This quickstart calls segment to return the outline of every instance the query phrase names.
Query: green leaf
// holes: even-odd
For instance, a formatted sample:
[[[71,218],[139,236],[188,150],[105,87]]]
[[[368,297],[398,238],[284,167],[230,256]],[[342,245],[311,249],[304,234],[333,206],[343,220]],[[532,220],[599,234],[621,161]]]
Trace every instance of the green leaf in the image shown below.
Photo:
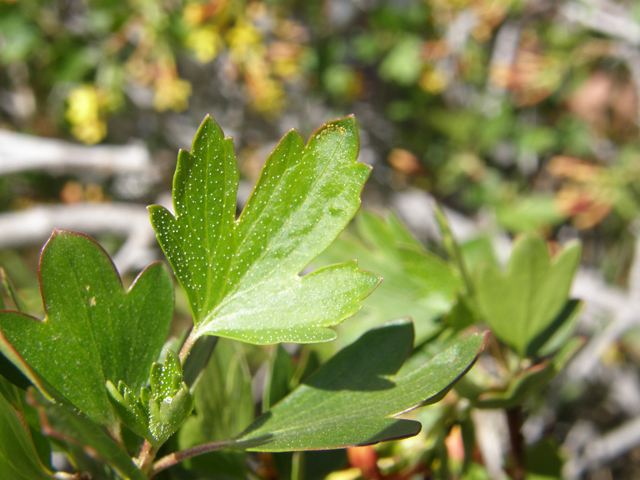
[[[59,230],[55,230],[42,251],[40,262],[41,291],[46,313],[45,320],[40,320],[18,312],[0,312],[0,328],[18,353],[48,382],[94,421],[113,427],[116,418],[109,402],[105,385],[107,380],[114,382],[122,380],[138,389],[145,383],[151,363],[157,358],[169,329],[173,314],[173,294],[171,278],[163,264],[157,263],[150,266],[141,273],[128,291],[123,290],[121,280],[110,259],[97,243],[85,235]]]
[[[564,307],[556,317],[543,332],[536,337],[529,345],[527,352],[527,356],[535,356],[544,357],[553,354],[567,344],[573,334],[579,319],[579,315],[582,310],[583,302],[579,300],[573,299],[567,302]]]
[[[155,362],[151,367],[150,380],[151,388],[141,387],[140,396],[136,396],[124,382],[120,381],[116,390],[111,382],[107,380],[107,389],[110,399],[123,422],[133,431],[157,447],[161,446],[180,426],[193,410],[194,401],[188,387],[182,380],[182,371],[180,362],[176,354],[168,350],[164,365]]]
[[[269,411],[257,419],[233,444],[232,448],[270,452],[343,448],[348,446],[369,444],[416,435],[422,429],[419,422],[392,418],[417,407],[440,399],[475,362],[484,345],[486,334],[476,334],[449,348],[406,376],[396,379],[395,374],[413,348],[413,327],[411,322],[402,320],[367,332],[356,342],[338,353],[317,372]]]
[[[557,204],[553,196],[545,194],[533,194],[528,196],[511,199],[504,201],[496,206],[496,216],[499,224],[511,232],[530,232],[539,231],[550,226],[556,225],[565,220],[565,216],[559,211]]]
[[[0,375],[1,375],[15,385],[24,390],[30,385],[29,381],[11,362],[1,351],[0,354]],[[10,297],[20,312],[21,311],[26,311],[22,309],[24,304],[18,295],[15,289],[6,274],[3,268],[0,268],[0,310],[5,310],[6,308],[2,294],[4,292]]]
[[[106,434],[102,428],[64,399],[61,394],[51,387],[47,387],[49,392],[55,398],[55,402],[48,401],[39,391],[35,391],[33,397],[40,410],[45,413],[52,430],[63,437],[66,441],[83,448],[88,455],[99,460],[103,464],[107,465],[125,479],[138,480],[143,480],[147,478],[136,466],[126,451]]]
[[[423,43],[422,39],[415,35],[408,35],[396,42],[392,49],[383,60],[380,65],[379,71],[381,78],[390,81],[394,81],[402,85],[410,85],[415,83],[419,78],[423,68],[423,62],[421,58],[421,51]]]
[[[526,447],[525,462],[527,474],[526,480],[558,480],[563,478],[562,471],[564,463],[564,453],[561,452],[559,446],[552,440],[542,440],[534,445]]]
[[[577,243],[568,244],[551,262],[545,241],[537,236],[527,235],[518,239],[515,243],[509,263],[505,272],[500,272],[496,267],[488,267],[483,270],[477,283],[477,298],[486,319],[495,335],[522,356],[534,354],[529,347],[536,337],[546,330],[565,306],[572,282],[581,257],[581,246]]]
[[[3,378],[0,378],[0,393],[12,406],[20,418],[24,426],[28,428],[31,440],[42,464],[47,470],[51,470],[51,446],[49,442],[41,432],[41,423],[35,408],[25,402],[25,397],[26,393]]]
[[[173,187],[175,216],[161,206],[149,206],[151,220],[162,248],[187,295],[194,320],[194,336],[199,337],[205,334],[231,338],[257,344],[319,342],[335,339],[335,332],[328,328],[355,314],[361,308],[360,303],[379,283],[378,276],[357,269],[355,260],[325,268],[300,278],[299,273],[334,240],[360,207],[359,195],[371,168],[356,162],[359,141],[354,117],[348,117],[327,123],[313,133],[306,147],[299,133],[293,130],[286,134],[268,158],[257,184],[240,217],[235,219],[238,174],[232,140],[223,138],[222,131],[212,118],[206,117],[194,139],[191,152],[180,151]]]
[[[363,209],[356,217],[357,232],[345,232],[320,256],[317,263],[323,265],[334,263],[341,258],[357,257],[362,268],[380,274],[384,279],[374,294],[363,301],[363,311],[355,318],[340,327],[339,345],[345,345],[354,341],[365,331],[383,324],[392,318],[409,317],[413,319],[418,343],[434,335],[441,327],[436,322],[438,318],[452,308],[457,290],[461,288],[461,281],[451,265],[425,249],[392,212],[388,212],[385,218]]]
[[[32,440],[28,432],[14,408],[4,396],[0,394],[0,478],[15,480],[53,480],[54,476],[42,465]]]
[[[108,465],[124,479],[139,480],[145,480],[146,476],[135,466],[128,454],[105,433],[103,429],[95,423],[63,397],[60,393],[29,366],[0,332],[0,350],[38,390],[32,390],[32,397],[37,406],[46,416],[52,430],[86,449],[91,456],[99,458],[102,462]]]

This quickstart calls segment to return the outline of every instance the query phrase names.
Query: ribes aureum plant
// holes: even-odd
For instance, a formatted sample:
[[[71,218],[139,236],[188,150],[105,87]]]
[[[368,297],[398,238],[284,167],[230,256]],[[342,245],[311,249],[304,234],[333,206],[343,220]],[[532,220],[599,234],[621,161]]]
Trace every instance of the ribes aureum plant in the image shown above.
[[[150,206],[151,219],[161,246],[188,300],[195,324],[181,346],[166,339],[173,314],[173,287],[168,271],[161,262],[149,266],[126,291],[108,255],[87,235],[56,230],[40,254],[40,282],[46,317],[40,320],[18,311],[0,310],[0,352],[31,386],[25,391],[1,378],[2,416],[0,424],[13,431],[21,424],[56,439],[79,472],[70,478],[114,478],[146,479],[179,462],[204,453],[224,449],[270,452],[342,448],[416,435],[421,424],[393,417],[429,402],[438,401],[475,362],[487,337],[481,333],[469,336],[408,373],[397,373],[414,346],[413,324],[408,320],[397,321],[365,333],[313,373],[251,423],[252,407],[215,404],[236,397],[204,390],[217,387],[205,370],[203,383],[183,380],[183,371],[193,369],[193,357],[203,370],[209,355],[189,354],[209,335],[261,345],[284,342],[311,343],[332,340],[337,335],[331,328],[358,312],[362,301],[381,281],[376,274],[359,269],[355,260],[346,260],[301,276],[301,271],[331,244],[359,209],[359,196],[371,168],[357,162],[358,134],[353,116],[327,123],[314,132],[306,145],[297,131],[288,132],[267,160],[261,176],[241,215],[236,219],[237,166],[232,143],[213,120],[207,116],[197,133],[190,152],[180,151],[173,187],[174,213],[161,206]],[[32,478],[52,478],[53,472],[36,448],[42,434],[30,438],[26,429],[15,443],[0,442],[0,478],[12,478],[15,471],[38,471]],[[238,369],[246,380],[230,382],[245,392],[247,369]],[[242,350],[225,347],[221,354],[242,355]],[[194,445],[184,436],[194,431],[200,443]],[[165,442],[184,425],[178,442]],[[226,364],[225,358],[214,355],[216,365]],[[154,459],[164,444],[165,457]],[[222,423],[246,429],[219,428]],[[237,409],[243,420],[232,420]]]

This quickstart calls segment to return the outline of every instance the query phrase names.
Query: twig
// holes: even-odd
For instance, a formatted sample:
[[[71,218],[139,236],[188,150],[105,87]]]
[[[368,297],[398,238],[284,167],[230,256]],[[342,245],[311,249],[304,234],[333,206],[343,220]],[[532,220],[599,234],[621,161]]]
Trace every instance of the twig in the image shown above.
[[[0,249],[20,247],[26,245],[41,243],[49,236],[54,228],[78,231],[92,235],[110,233],[126,236],[127,240],[113,258],[116,266],[121,273],[139,270],[155,260],[156,253],[151,247],[154,241],[155,234],[150,224],[147,210],[141,206],[133,204],[103,203],[97,204],[39,206],[26,211],[7,213],[0,216]]]
[[[154,447],[148,440],[145,440],[141,448],[139,457],[135,461],[138,467],[142,472],[147,473],[151,467],[151,465],[158,451],[158,447]]]
[[[632,19],[632,13],[627,12],[615,11],[620,9],[614,6],[610,7],[603,2],[596,2],[592,1],[590,5],[586,5],[576,2],[566,2],[559,10],[559,14],[571,23],[576,23],[593,30],[611,37],[620,39],[635,46],[640,46],[640,25]]]
[[[640,444],[640,417],[636,417],[617,428],[587,443],[584,449],[584,453],[578,460],[573,462],[572,469],[570,473],[573,478],[578,478],[586,470],[593,470],[607,463],[632,449]]]
[[[503,456],[505,449],[504,441],[508,435],[508,429],[504,410],[489,410],[473,409],[471,414],[476,433],[478,440],[478,444],[486,468],[490,476],[494,480],[502,480],[507,477],[503,469]]]
[[[79,169],[96,169],[109,174],[133,172],[148,172],[152,167],[150,156],[145,146],[140,143],[122,146],[97,146],[87,147],[56,139],[43,138],[0,129],[0,175],[22,171],[40,169],[58,172],[75,172]]]
[[[522,411],[522,407],[520,406],[506,411],[507,421],[509,432],[510,442],[513,462],[512,475],[513,480],[525,480],[526,474],[524,440],[521,430],[523,421]]]
[[[224,440],[222,441],[205,443],[188,449],[172,453],[160,459],[154,463],[149,473],[149,479],[161,471],[189,458],[224,448],[232,444],[234,440]]]

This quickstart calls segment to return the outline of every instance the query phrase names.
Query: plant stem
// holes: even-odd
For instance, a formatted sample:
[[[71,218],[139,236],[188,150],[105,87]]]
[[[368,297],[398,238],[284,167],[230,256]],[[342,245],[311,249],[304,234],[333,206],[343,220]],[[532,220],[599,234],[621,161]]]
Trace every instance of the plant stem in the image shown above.
[[[179,358],[182,365],[184,366],[186,360],[198,337],[194,333],[194,329],[192,329],[185,341],[179,353]]]
[[[442,242],[451,260],[456,264],[458,268],[466,288],[469,299],[475,303],[475,287],[470,276],[460,248],[452,232],[447,218],[441,205],[434,199],[432,203],[435,217],[442,234]]]
[[[509,430],[513,462],[513,467],[512,476],[513,480],[524,480],[526,475],[524,444],[524,439],[521,432],[522,422],[522,407],[519,406],[506,411]]]
[[[169,454],[154,463],[148,475],[151,478],[161,471],[189,458],[213,451],[221,449],[232,444],[233,440],[223,440],[221,441],[211,442],[195,446],[191,448]]]
[[[145,440],[141,449],[140,454],[136,460],[137,466],[146,474],[157,454],[158,448],[153,446],[148,440]]]

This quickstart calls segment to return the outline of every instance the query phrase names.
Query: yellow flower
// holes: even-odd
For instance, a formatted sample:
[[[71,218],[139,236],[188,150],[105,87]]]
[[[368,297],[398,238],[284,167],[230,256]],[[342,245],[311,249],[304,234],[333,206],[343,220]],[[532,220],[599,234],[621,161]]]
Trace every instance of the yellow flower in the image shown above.
[[[197,2],[195,3],[190,3],[185,6],[183,13],[183,18],[185,22],[189,27],[193,27],[197,26],[201,24],[205,16],[205,11],[204,13],[205,5]]]
[[[192,88],[190,82],[179,78],[171,73],[165,73],[160,75],[155,84],[155,94],[153,102],[154,108],[159,111],[164,111],[170,109],[176,112],[184,111],[188,106],[188,100],[192,92]]]
[[[446,77],[439,70],[433,69],[428,69],[423,72],[418,82],[419,85],[423,90],[432,94],[437,94],[443,91],[447,87],[448,81]]]
[[[198,60],[202,63],[208,63],[216,57],[222,46],[222,40],[216,27],[209,26],[198,28],[190,32],[186,40],[186,46],[192,50]]]
[[[257,110],[264,115],[277,118],[285,104],[286,99],[285,92],[281,83],[269,77],[267,68],[264,62],[252,62],[247,68],[245,75],[245,80],[249,95],[252,100],[252,106]]]
[[[72,126],[71,133],[82,142],[88,145],[92,145],[97,143],[104,139],[107,133],[107,127],[105,122],[99,119],[95,119],[87,122]]]
[[[97,88],[93,85],[83,85],[72,90],[67,97],[67,109],[64,117],[72,124],[71,132],[74,136],[84,143],[89,144],[95,144],[102,140],[106,135],[107,131],[106,124],[102,118],[101,114],[107,106],[108,102],[108,97],[105,91]]]
[[[262,37],[260,33],[251,23],[244,20],[239,20],[233,28],[227,33],[227,39],[232,57],[237,61],[241,62],[246,60],[252,56],[263,54],[264,48],[262,44]]]

